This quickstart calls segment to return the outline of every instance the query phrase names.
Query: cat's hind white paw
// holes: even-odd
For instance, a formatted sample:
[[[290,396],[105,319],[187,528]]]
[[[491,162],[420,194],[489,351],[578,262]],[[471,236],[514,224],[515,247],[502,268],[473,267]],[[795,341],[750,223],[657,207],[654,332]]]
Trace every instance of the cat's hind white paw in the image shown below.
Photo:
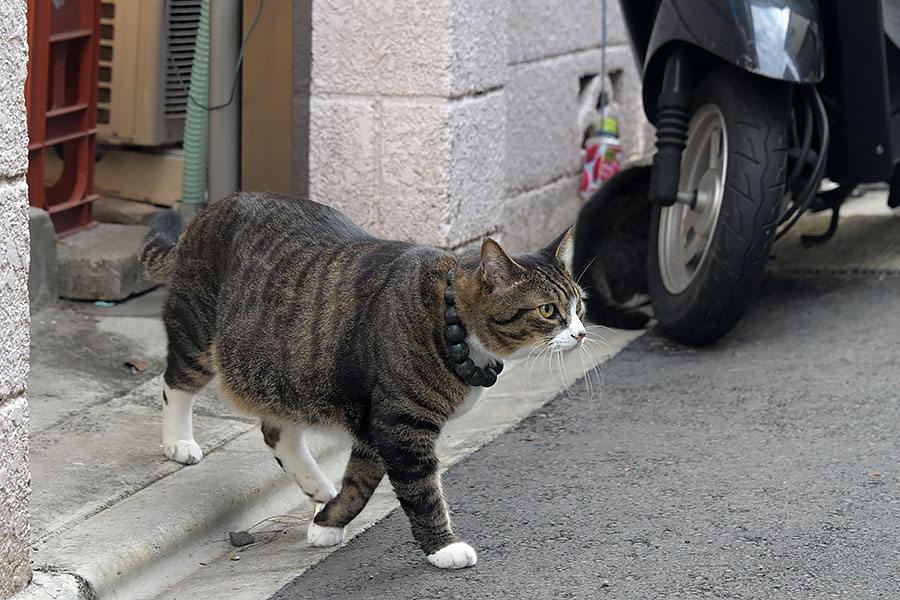
[[[312,546],[321,547],[325,547],[338,545],[343,542],[345,533],[345,528],[319,526],[315,522],[310,521],[307,532],[307,540]]]
[[[170,459],[180,463],[188,465],[198,463],[202,458],[203,454],[198,444],[193,440],[179,440],[172,442],[164,443],[164,453]]]
[[[467,544],[462,542],[458,542],[448,545],[434,553],[427,556],[427,560],[433,565],[439,568],[446,569],[459,569],[474,566],[477,561],[477,555],[473,548]]]

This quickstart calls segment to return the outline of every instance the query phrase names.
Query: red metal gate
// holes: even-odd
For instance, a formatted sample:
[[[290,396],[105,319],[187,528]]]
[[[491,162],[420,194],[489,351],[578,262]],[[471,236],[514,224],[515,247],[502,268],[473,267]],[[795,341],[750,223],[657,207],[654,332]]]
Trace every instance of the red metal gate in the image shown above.
[[[98,73],[101,0],[28,0],[29,60],[26,94],[29,135],[29,168],[27,176],[30,203],[49,212],[58,235],[63,236],[92,226],[91,204],[96,198],[93,181],[96,141]],[[46,153],[60,150],[62,157],[62,172],[54,183],[45,185]]]

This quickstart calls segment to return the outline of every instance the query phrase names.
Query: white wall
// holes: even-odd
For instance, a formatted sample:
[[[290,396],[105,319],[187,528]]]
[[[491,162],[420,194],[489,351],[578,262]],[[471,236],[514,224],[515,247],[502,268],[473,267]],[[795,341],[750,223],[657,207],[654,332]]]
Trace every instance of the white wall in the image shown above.
[[[27,134],[24,98],[24,86],[27,70],[26,0],[6,0],[0,3],[0,80],[3,84],[0,96],[0,598],[8,598],[28,582],[31,575],[28,540],[29,532],[27,507],[30,488],[30,478],[27,462],[28,414],[25,396],[25,384],[28,370],[29,320],[27,281],[29,260],[28,198],[25,174],[27,167]]]
[[[310,108],[310,198],[337,207],[373,234],[452,248],[475,242],[492,234],[512,251],[533,249],[555,237],[574,220],[581,205],[577,192],[581,165],[580,146],[584,126],[597,116],[579,109],[582,103],[593,105],[597,98],[579,98],[582,78],[601,72],[601,1],[487,0],[390,0],[374,3],[356,3],[351,0],[313,0]],[[614,83],[611,89],[628,163],[647,157],[654,138],[641,109],[639,80],[615,0],[609,0],[607,67]]]

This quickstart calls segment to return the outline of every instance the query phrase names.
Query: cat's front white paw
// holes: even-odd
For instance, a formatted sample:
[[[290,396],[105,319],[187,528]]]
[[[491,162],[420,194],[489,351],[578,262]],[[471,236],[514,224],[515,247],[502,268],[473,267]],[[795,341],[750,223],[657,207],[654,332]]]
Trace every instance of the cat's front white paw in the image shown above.
[[[467,544],[462,542],[457,542],[449,545],[434,553],[427,556],[427,560],[433,565],[439,568],[446,569],[459,569],[474,566],[477,561],[477,555],[473,548]]]
[[[189,465],[198,463],[202,458],[203,454],[198,444],[193,440],[179,440],[177,441],[164,443],[164,453],[170,459],[180,463]]]
[[[345,528],[319,526],[315,522],[310,521],[307,532],[307,537],[308,541],[312,546],[321,547],[325,547],[338,545],[343,542],[345,533]]]
[[[314,502],[318,503],[325,504],[337,495],[337,491],[333,483],[326,479],[316,483],[313,489],[309,491],[310,484],[300,487]]]

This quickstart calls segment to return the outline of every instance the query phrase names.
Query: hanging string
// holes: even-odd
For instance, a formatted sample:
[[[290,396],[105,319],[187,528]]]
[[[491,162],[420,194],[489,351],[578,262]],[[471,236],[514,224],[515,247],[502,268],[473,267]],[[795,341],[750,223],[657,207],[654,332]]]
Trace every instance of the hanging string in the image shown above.
[[[607,21],[606,8],[607,4],[606,0],[602,0],[602,35],[601,58],[601,71],[600,108],[600,126],[602,129],[604,120],[606,103],[607,103],[606,92],[607,75],[606,70],[606,58],[607,42],[606,27]]]

